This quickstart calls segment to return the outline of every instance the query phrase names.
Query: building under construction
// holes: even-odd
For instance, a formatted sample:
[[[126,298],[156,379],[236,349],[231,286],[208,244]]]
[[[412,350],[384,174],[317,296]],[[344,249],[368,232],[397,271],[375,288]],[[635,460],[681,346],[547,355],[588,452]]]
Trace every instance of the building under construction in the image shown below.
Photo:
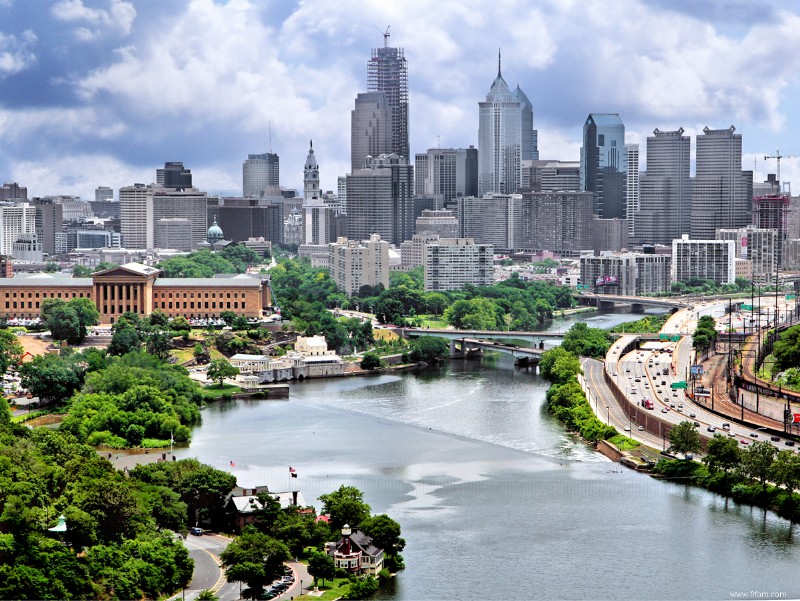
[[[391,151],[410,160],[408,129],[408,81],[407,66],[403,48],[393,48],[388,46],[389,30],[384,33],[384,47],[373,49],[371,57],[367,64],[368,92],[384,92],[391,115],[391,136],[392,144]]]

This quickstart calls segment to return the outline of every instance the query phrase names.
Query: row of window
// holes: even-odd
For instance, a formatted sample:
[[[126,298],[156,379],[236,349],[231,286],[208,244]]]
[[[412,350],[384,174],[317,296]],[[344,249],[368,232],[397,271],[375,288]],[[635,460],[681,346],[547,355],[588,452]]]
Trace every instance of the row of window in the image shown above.
[[[84,296],[87,298],[91,297],[91,292],[42,292],[44,293],[36,292],[19,292],[16,291],[12,292],[5,292],[5,299],[14,298],[66,298],[83,298]]]
[[[195,298],[201,299],[202,298],[208,299],[223,298],[231,299],[232,298],[245,298],[245,293],[231,292],[224,293],[220,292],[218,297],[216,292],[208,292],[202,293],[198,292],[196,297],[194,292],[183,292],[181,297],[181,293],[174,293],[174,298],[172,292],[157,292],[153,291],[153,300],[159,299],[186,298],[194,299]]]
[[[197,302],[195,307],[195,301],[188,301],[188,308],[187,305],[187,301],[183,301],[182,306],[180,301],[176,301],[173,308],[173,302],[169,301],[162,301],[160,308],[165,309],[196,309],[240,309],[238,301],[229,302],[221,301],[218,303],[214,301]],[[246,301],[241,301],[241,309],[246,309]],[[157,303],[154,302],[154,307],[159,308]]]

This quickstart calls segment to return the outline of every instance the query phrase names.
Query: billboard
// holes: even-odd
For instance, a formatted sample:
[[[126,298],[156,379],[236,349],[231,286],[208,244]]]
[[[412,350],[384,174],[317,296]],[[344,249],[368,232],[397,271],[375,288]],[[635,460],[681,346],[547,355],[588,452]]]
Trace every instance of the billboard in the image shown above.
[[[606,275],[601,277],[596,278],[595,286],[615,286],[618,284],[618,280],[617,276],[611,275]]]
[[[692,365],[690,368],[690,374],[694,376],[701,375],[703,375],[704,371],[703,366],[701,365]]]

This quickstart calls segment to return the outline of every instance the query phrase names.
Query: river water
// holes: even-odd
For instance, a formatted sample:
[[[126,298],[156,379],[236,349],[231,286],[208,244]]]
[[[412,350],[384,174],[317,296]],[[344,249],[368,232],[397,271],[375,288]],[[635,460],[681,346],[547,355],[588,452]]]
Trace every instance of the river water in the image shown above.
[[[379,598],[404,600],[447,599],[708,599],[800,597],[798,529],[767,511],[740,506],[705,491],[656,480],[620,467],[586,447],[546,413],[543,399],[548,384],[531,372],[516,369],[508,356],[498,354],[477,362],[457,362],[421,373],[310,381],[292,386],[290,401],[236,401],[208,407],[188,449],[175,452],[180,457],[194,457],[221,469],[230,469],[242,485],[268,484],[273,491],[298,488],[308,503],[319,505],[315,498],[344,484],[360,487],[374,513],[387,513],[401,523],[407,544],[404,554],[407,567]],[[291,480],[288,466],[295,467],[300,477]]]

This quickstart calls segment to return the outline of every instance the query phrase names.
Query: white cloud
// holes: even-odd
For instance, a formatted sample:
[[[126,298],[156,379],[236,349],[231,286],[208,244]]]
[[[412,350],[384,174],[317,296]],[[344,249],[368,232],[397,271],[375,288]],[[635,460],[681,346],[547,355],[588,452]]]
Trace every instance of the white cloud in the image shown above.
[[[19,36],[11,35],[7,35],[0,32],[0,78],[18,73],[24,70],[33,64],[36,60],[36,56],[32,49],[38,39],[32,30],[25,30]]]
[[[111,0],[108,9],[96,9],[85,6],[82,0],[60,0],[51,8],[51,13],[56,19],[68,22],[82,21],[94,26],[94,28],[83,26],[75,29],[75,36],[82,41],[90,41],[102,35],[105,31],[109,30],[126,35],[130,34],[136,17],[136,11],[132,3],[121,0]]]

